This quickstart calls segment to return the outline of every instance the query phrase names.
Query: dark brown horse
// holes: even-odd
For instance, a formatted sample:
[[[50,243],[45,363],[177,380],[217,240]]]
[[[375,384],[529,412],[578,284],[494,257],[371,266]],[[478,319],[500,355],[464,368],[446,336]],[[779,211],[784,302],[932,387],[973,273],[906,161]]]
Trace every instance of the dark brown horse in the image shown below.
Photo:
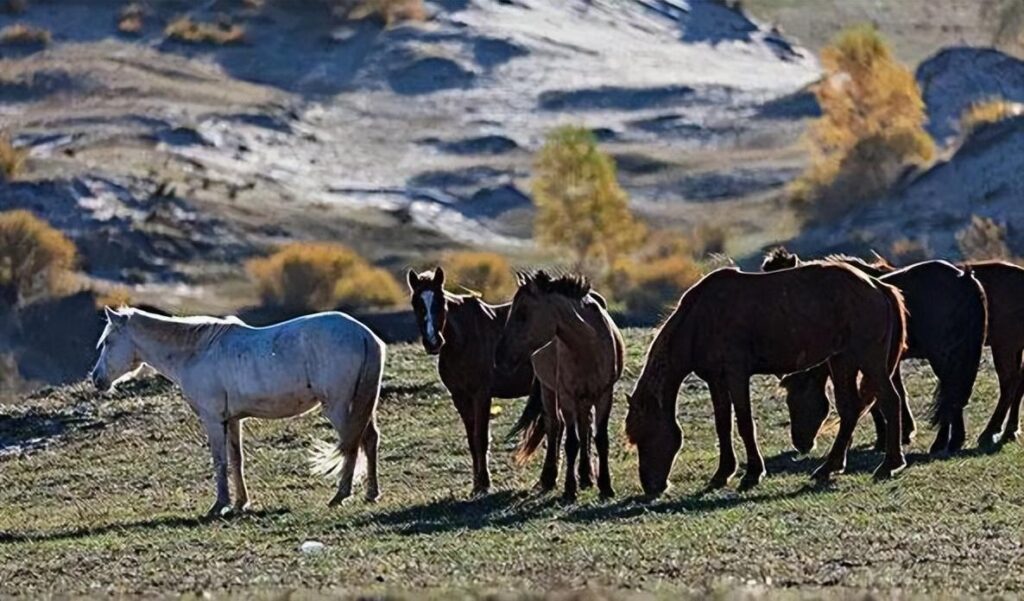
[[[620,333],[606,310],[603,300],[591,294],[590,285],[584,278],[569,275],[555,278],[542,271],[520,276],[520,286],[514,297],[508,320],[495,352],[495,363],[499,373],[513,372],[525,363],[532,363],[537,377],[543,385],[543,430],[547,435],[547,454],[538,489],[548,490],[554,487],[557,477],[557,452],[560,445],[559,435],[564,425],[566,466],[564,500],[575,501],[578,487],[587,488],[593,484],[590,454],[592,423],[596,426],[595,442],[598,454],[597,486],[603,498],[615,495],[610,479],[608,429],[614,386],[623,371],[624,345]],[[540,417],[524,431],[520,451],[521,456],[527,456],[539,446]],[[576,472],[577,454],[579,458],[579,481]]]
[[[988,302],[988,322],[987,343],[991,348],[995,370],[999,381],[1000,392],[997,406],[978,440],[980,446],[989,447],[1016,440],[1019,436],[1021,399],[1024,394],[1024,371],[1022,367],[1022,352],[1024,348],[1024,268],[1001,261],[970,262],[973,272],[984,288]]]
[[[738,467],[732,445],[732,409],[736,410],[736,421],[747,453],[747,470],[741,484],[746,487],[759,484],[766,470],[757,442],[749,392],[749,378],[755,374],[789,374],[827,362],[836,388],[836,403],[841,422],[838,434],[825,463],[816,470],[813,477],[824,480],[844,470],[854,428],[866,405],[857,391],[857,374],[862,372],[876,390],[887,421],[886,456],[874,475],[888,478],[906,465],[901,445],[901,404],[891,379],[905,346],[905,311],[899,291],[841,263],[811,265],[774,273],[744,273],[728,267],[711,273],[686,292],[653,341],[641,374],[630,397],[625,431],[639,453],[639,476],[644,492],[653,496],[664,492],[672,465],[683,439],[675,417],[676,399],[683,379],[692,372],[709,383],[720,450],[719,466],[710,482],[710,487],[724,487]]]
[[[541,404],[539,383],[535,383],[532,366],[527,362],[508,373],[495,373],[493,359],[497,343],[509,314],[511,304],[489,305],[473,295],[454,295],[444,290],[445,273],[439,266],[432,272],[418,274],[410,270],[408,276],[412,305],[421,334],[423,345],[429,354],[438,355],[438,371],[442,382],[449,391],[464,425],[473,462],[473,495],[487,494],[491,485],[488,463],[492,398],[515,398],[531,394],[526,410],[532,411]]]
[[[845,263],[899,289],[904,297],[908,313],[908,349],[903,358],[927,359],[939,382],[930,411],[931,421],[938,431],[930,452],[936,456],[961,450],[965,440],[964,410],[969,400],[977,374],[986,332],[987,316],[985,292],[969,268],[962,270],[944,261],[926,261],[898,270],[879,258],[870,263],[853,257],[833,256],[827,260]],[[829,370],[826,365],[791,375],[782,380],[787,392],[787,405],[792,413],[817,414],[821,421],[791,420],[793,445],[801,452],[809,452],[828,411],[828,400],[824,392]],[[766,255],[762,269],[767,272],[794,267],[804,263],[795,255],[777,247]],[[900,375],[897,369],[892,379],[902,401],[904,421],[904,443],[909,443],[913,430],[913,421]],[[878,406],[873,405],[871,410],[876,429],[876,448],[882,448],[885,434],[885,420]]]

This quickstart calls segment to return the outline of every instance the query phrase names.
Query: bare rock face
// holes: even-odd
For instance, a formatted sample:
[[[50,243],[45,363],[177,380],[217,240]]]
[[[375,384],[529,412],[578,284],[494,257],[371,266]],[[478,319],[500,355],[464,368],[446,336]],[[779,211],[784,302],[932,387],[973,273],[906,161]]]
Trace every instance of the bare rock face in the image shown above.
[[[970,222],[972,215],[987,217],[1006,227],[1010,249],[1019,255],[1024,249],[1024,204],[1020,203],[1024,195],[1024,117],[1017,117],[979,128],[964,142],[949,160],[938,164],[910,181],[891,196],[855,212],[839,222],[814,228],[801,235],[791,246],[802,251],[816,253],[835,251],[862,253],[872,249],[887,253],[898,240],[909,240],[921,243],[936,257],[961,258],[955,235]]]
[[[959,133],[958,127],[960,116],[972,103],[997,98],[1024,103],[1024,62],[991,48],[977,48],[957,47],[943,50],[919,66],[916,76],[927,106],[929,121],[928,130],[941,146]]]

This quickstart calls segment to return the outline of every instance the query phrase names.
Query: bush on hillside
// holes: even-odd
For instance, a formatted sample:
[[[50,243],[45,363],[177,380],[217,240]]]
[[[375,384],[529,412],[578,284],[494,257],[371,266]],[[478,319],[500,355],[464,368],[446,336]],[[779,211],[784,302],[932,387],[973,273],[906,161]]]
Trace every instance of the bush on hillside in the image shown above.
[[[75,264],[77,252],[74,244],[59,231],[27,210],[0,211],[0,302],[12,306],[58,293],[68,282],[68,277]]]
[[[264,303],[295,311],[317,311],[337,308],[358,309],[396,305],[404,300],[403,291],[394,278],[384,270],[373,266],[351,249],[340,244],[324,243],[291,243],[267,257],[250,260],[245,267],[256,284]]]
[[[190,44],[228,45],[241,43],[245,41],[245,28],[240,25],[230,23],[225,20],[215,23],[197,22],[186,16],[182,16],[168,24],[164,32],[168,39]]]
[[[702,276],[704,271],[701,265],[693,256],[694,241],[679,233],[660,230],[652,232],[645,247],[634,256],[620,259],[613,268],[610,280],[615,300],[622,303],[629,312],[640,314],[660,314],[677,302],[680,296]]]
[[[10,137],[5,134],[0,133],[0,182],[14,180],[23,168],[27,159],[28,153],[27,149],[15,147],[12,143]]]
[[[0,44],[10,46],[46,46],[51,42],[52,38],[51,34],[48,30],[21,23],[16,23],[3,28],[0,32]]]
[[[500,254],[489,252],[465,251],[447,254],[443,262],[447,276],[447,281],[456,288],[461,286],[469,291],[480,293],[485,300],[496,303],[508,301],[514,294],[517,288],[517,283],[509,262]]]
[[[423,0],[342,0],[335,6],[335,13],[345,18],[356,20],[369,18],[377,20],[389,27],[405,21],[424,21],[427,17],[427,12]]]
[[[872,26],[860,26],[842,32],[821,54],[826,76],[814,89],[823,114],[810,128],[808,136],[812,157],[810,168],[790,187],[792,199],[812,217],[825,218],[844,212],[857,202],[878,197],[886,192],[908,166],[921,165],[931,161],[934,155],[934,143],[923,128],[926,118],[924,102],[912,72],[896,60],[882,36]]]
[[[973,103],[962,113],[960,120],[960,128],[961,136],[965,138],[982,126],[1012,118],[1024,114],[1024,105],[1015,102],[1011,102],[1001,98],[995,98]]]
[[[120,32],[129,35],[138,35],[142,31],[144,24],[145,11],[139,3],[133,2],[124,6],[119,13],[117,27]]]
[[[956,234],[957,242],[962,255],[967,260],[1008,259],[1012,256],[1006,241],[1006,228],[989,218],[972,215],[970,223]]]

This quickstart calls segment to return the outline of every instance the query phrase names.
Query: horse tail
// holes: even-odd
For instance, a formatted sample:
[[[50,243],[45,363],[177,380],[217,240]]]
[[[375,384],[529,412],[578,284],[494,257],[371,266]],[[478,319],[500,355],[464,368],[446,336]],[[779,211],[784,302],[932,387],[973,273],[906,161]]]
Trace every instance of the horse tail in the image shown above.
[[[311,459],[313,473],[328,478],[338,478],[345,470],[345,458],[354,456],[356,461],[353,473],[353,483],[360,481],[365,474],[366,460],[361,448],[362,438],[370,422],[374,419],[379,398],[386,352],[385,346],[373,334],[367,333],[363,338],[363,359],[361,368],[357,375],[346,418],[337,444],[318,442]]]
[[[928,410],[929,422],[934,426],[947,424],[960,415],[968,403],[976,380],[987,331],[987,300],[983,287],[973,275],[970,266],[964,266],[951,296],[956,308],[949,325],[950,336],[941,357],[932,365],[940,381]]]
[[[542,386],[539,380],[535,378],[526,404],[520,417],[507,435],[507,440],[519,436],[520,440],[514,454],[514,460],[517,465],[525,465],[532,455],[536,452],[547,433],[544,418],[544,411],[542,393]]]

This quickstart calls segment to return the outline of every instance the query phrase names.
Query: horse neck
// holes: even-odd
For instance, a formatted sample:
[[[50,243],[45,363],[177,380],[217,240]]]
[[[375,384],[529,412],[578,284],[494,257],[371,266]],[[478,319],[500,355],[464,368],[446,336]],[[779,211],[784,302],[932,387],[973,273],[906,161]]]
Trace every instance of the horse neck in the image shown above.
[[[198,324],[177,322],[167,319],[158,319],[141,314],[135,314],[129,321],[132,339],[142,361],[176,383],[180,383],[180,376],[184,362],[195,356],[200,349],[204,338],[198,330],[205,326]]]
[[[456,352],[468,351],[476,352],[478,345],[489,337],[496,341],[504,324],[502,320],[497,319],[495,307],[482,302],[478,299],[450,294],[446,292],[445,297],[448,304],[448,316],[442,332],[446,340],[444,348]]]
[[[597,345],[599,334],[592,325],[582,318],[581,313],[587,309],[582,306],[582,301],[567,299],[564,303],[557,305],[556,314],[556,337],[574,354],[585,356],[590,360],[593,350]]]
[[[663,401],[668,398],[674,399],[684,379],[692,370],[690,351],[690,330],[684,316],[677,313],[673,314],[657,334],[649,350],[640,376],[636,385],[637,390],[645,389]]]

